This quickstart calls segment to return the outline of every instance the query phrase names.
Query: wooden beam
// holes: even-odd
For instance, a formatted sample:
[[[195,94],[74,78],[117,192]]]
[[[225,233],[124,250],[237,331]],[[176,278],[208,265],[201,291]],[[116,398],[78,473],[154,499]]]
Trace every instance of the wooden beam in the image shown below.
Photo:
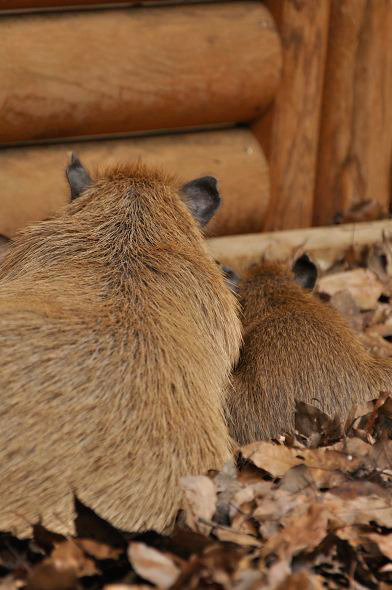
[[[312,225],[313,211],[314,186],[323,80],[326,51],[328,39],[329,0],[265,0],[275,18],[282,37],[283,53],[283,64],[282,79],[274,102],[265,115],[253,125],[253,130],[263,147],[270,165],[271,177],[271,201],[264,224],[264,230],[273,230],[306,227]]]
[[[382,240],[384,236],[392,237],[392,220],[385,220],[366,223],[340,225],[331,227],[323,227],[294,230],[279,231],[270,233],[213,238],[208,241],[209,249],[214,258],[240,272],[251,264],[260,261],[263,256],[267,256],[271,260],[286,260],[296,251],[302,248],[307,252],[312,253],[319,251],[345,250],[353,246],[357,247],[375,243]]]
[[[184,5],[89,12],[77,12],[3,17],[0,22],[1,50],[7,58],[0,61],[0,102],[2,106],[0,142],[9,142],[194,126],[216,123],[250,121],[258,115],[273,97],[278,83],[281,59],[280,39],[269,11],[260,2],[235,2],[229,3]]]
[[[46,218],[68,202],[69,192],[65,179],[64,171],[70,149],[76,151],[87,167],[93,170],[98,166],[124,161],[133,161],[139,158],[146,162],[163,167],[171,172],[180,174],[186,180],[205,175],[215,175],[218,179],[223,200],[221,208],[209,228],[210,234],[216,235],[260,231],[262,220],[269,200],[269,178],[268,167],[261,148],[251,132],[245,128],[228,130],[109,141],[100,141],[52,146],[7,149],[0,151],[1,182],[0,187],[0,234],[10,236],[30,222]]]
[[[382,215],[388,211],[390,196],[390,170],[392,149],[392,0],[332,0],[329,46],[327,60],[321,125],[314,219],[316,225],[332,224],[337,216],[344,216],[352,209],[367,201],[375,201],[380,207],[374,207],[375,214]]]

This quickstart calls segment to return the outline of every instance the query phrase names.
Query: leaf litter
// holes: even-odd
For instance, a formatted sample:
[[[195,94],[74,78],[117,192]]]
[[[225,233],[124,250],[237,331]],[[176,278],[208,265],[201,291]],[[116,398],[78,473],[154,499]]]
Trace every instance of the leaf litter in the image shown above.
[[[382,589],[392,587],[392,392],[380,392],[379,398],[353,408],[345,424],[302,402],[296,403],[295,434],[280,437],[278,441],[252,443],[239,449],[221,471],[183,478],[184,508],[178,517],[176,529],[168,536],[154,532],[136,533],[115,528],[75,497],[75,537],[66,537],[44,528],[40,523],[32,523],[31,538],[18,540],[11,532],[0,532],[0,590],[81,590],[85,589],[126,590],[185,590],[210,588],[214,590],[320,590],[325,588]],[[328,300],[344,315],[370,352],[381,357],[392,357],[392,249],[386,240],[371,247],[323,256],[319,265],[321,272],[316,295]]]

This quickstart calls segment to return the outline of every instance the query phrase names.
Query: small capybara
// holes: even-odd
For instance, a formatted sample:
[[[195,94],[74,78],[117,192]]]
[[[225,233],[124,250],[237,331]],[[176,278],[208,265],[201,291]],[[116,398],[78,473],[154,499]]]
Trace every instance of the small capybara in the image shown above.
[[[220,199],[214,177],[203,177],[181,186],[175,179],[139,164],[111,168],[92,181],[77,157],[73,157],[67,171],[74,201],[57,216],[22,230],[11,246],[0,268],[0,449],[0,529],[26,534],[30,523],[40,518],[43,524],[61,532],[72,530],[73,494],[115,525],[132,531],[169,529],[181,504],[180,477],[221,467],[230,452],[230,439],[224,417],[224,396],[231,368],[238,357],[241,333],[237,299],[226,286],[222,273],[207,252],[200,226],[205,224],[217,209]]]
[[[243,321],[243,344],[238,363],[234,370],[227,400],[227,413],[230,435],[241,444],[274,438],[283,433],[294,431],[295,398],[316,406],[331,416],[337,415],[344,420],[355,403],[367,401],[377,397],[382,390],[392,391],[392,363],[388,360],[377,360],[369,354],[338,312],[327,303],[321,301],[309,291],[318,277],[314,265],[305,262],[307,257],[301,257],[293,268],[295,275],[285,265],[267,262],[252,266],[239,281],[238,289]]]

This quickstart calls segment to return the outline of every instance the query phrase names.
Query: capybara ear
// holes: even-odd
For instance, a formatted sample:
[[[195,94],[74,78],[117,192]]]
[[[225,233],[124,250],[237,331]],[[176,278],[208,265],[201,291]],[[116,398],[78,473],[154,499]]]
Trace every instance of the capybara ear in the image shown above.
[[[69,164],[67,166],[66,171],[66,175],[71,191],[71,200],[76,198],[89,187],[92,183],[91,177],[82,164],[79,158],[75,153],[71,153]]]
[[[217,180],[211,176],[205,176],[194,180],[185,184],[182,188],[181,191],[185,199],[184,199],[195,220],[202,226],[206,225],[213,216],[219,207],[221,200],[217,186]]]
[[[233,293],[236,294],[238,293],[239,282],[240,280],[239,276],[230,268],[218,262],[224,276],[226,284]]]
[[[310,259],[306,254],[304,254],[298,258],[293,265],[292,270],[294,274],[295,281],[302,287],[307,290],[312,290],[314,289],[318,274],[317,267]]]

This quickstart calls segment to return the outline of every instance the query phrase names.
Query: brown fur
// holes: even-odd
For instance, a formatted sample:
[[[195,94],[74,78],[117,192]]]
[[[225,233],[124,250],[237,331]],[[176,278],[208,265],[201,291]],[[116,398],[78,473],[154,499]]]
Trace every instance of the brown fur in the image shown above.
[[[231,367],[239,354],[240,328],[235,297],[229,292],[214,261],[209,258],[200,231],[179,195],[176,181],[145,169],[122,167],[103,174],[91,188],[55,218],[23,230],[12,245],[0,269],[0,439],[1,457],[0,480],[0,528],[26,532],[29,522],[42,516],[44,524],[64,532],[72,528],[72,492],[115,525],[132,530],[169,528],[181,503],[179,477],[221,467],[229,453],[229,438],[223,415],[223,394]]]
[[[382,389],[392,391],[392,365],[390,360],[377,360],[370,356],[341,316],[328,304],[323,303],[295,283],[289,270],[279,264],[263,263],[252,268],[239,284],[239,295],[243,311],[243,346],[238,365],[234,371],[228,399],[228,411],[231,435],[241,444],[275,437],[284,432],[292,431],[294,426],[294,400],[298,399],[317,406],[330,415],[338,414],[343,420],[354,403],[376,398]]]

